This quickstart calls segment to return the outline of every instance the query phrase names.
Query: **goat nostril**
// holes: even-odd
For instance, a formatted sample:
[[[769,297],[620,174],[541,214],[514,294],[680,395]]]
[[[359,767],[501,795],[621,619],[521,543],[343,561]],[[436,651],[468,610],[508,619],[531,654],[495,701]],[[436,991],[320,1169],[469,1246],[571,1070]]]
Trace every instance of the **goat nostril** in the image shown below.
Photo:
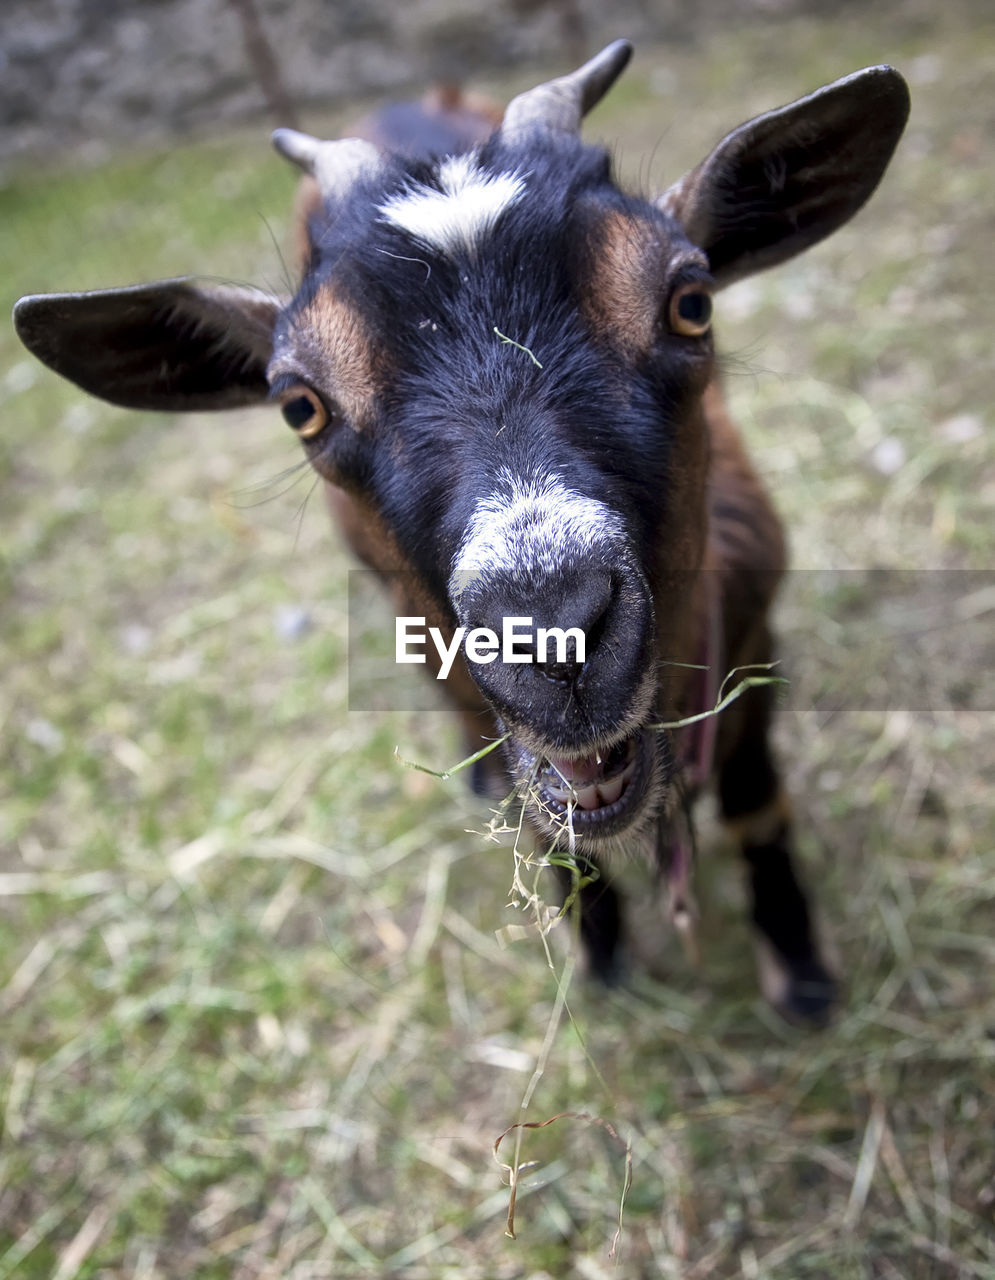
[[[576,639],[572,636],[568,636],[562,646],[557,646],[551,655],[548,649],[546,654],[538,656],[538,665],[541,674],[551,682],[564,685],[572,683],[580,673],[584,662],[579,654]],[[584,656],[586,659],[586,645]]]
[[[611,588],[609,584],[609,593],[602,606],[585,629],[586,644],[585,649],[585,658],[590,657],[598,647],[606,631],[611,604]]]
[[[539,664],[540,673],[550,682],[561,685],[571,685],[581,671],[582,663],[543,663]]]
[[[545,652],[537,652],[537,664],[542,675],[552,682],[559,684],[571,684],[578,678],[586,662],[590,660],[607,630],[613,595],[613,582],[609,574],[588,574],[581,589],[575,592],[559,613],[560,633],[554,643],[551,637],[547,638]]]

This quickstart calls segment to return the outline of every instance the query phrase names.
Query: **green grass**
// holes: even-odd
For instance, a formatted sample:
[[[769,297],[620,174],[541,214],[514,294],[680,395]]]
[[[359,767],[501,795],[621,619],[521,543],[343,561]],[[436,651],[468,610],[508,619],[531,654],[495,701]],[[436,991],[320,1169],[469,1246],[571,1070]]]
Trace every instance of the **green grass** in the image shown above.
[[[626,137],[621,163],[633,181],[667,183],[736,121],[870,61],[890,60],[913,74],[914,115],[899,157],[868,210],[823,247],[724,296],[717,311],[732,401],[791,530],[795,563],[816,572],[794,575],[781,610],[793,688],[778,730],[800,823],[803,863],[846,978],[846,1004],[833,1028],[814,1036],[783,1026],[756,997],[738,867],[706,811],[698,876],[703,962],[695,971],[663,936],[663,982],[640,973],[617,995],[570,984],[570,1017],[551,1025],[558,985],[534,934],[502,948],[496,932],[527,921],[506,906],[514,868],[510,847],[480,838],[489,816],[460,787],[402,768],[392,752],[443,770],[462,755],[456,734],[441,715],[348,712],[346,569],[308,478],[279,480],[298,448],[272,412],[164,419],[106,408],[57,382],[0,331],[0,638],[0,1277],[480,1277],[734,1277],[928,1280],[995,1277],[995,948],[991,604],[978,597],[977,631],[943,630],[906,676],[905,653],[853,628],[882,591],[870,568],[974,570],[928,605],[939,618],[987,581],[995,547],[990,189],[995,32],[965,5],[936,18],[846,9],[836,21],[781,20],[774,71],[769,23],[689,46],[647,51],[592,122],[593,135]],[[291,175],[268,152],[261,131],[55,175],[26,175],[0,192],[0,254],[6,296],[199,272],[279,287]],[[515,1241],[503,1236],[509,1195],[491,1147],[507,1126],[563,1113],[597,1115],[620,1135],[575,1118],[523,1133]],[[887,475],[873,461],[883,440],[898,441],[905,462]],[[290,608],[306,608],[314,625],[292,640],[278,623]],[[613,1258],[629,1142],[634,1168]],[[520,1105],[538,1065],[544,1068],[526,1112]]]

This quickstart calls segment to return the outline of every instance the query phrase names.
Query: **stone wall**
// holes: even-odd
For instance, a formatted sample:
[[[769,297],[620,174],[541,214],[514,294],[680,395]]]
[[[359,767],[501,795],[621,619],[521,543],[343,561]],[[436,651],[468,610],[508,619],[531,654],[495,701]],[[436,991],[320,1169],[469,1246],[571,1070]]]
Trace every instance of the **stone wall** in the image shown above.
[[[468,79],[494,68],[542,62],[566,66],[622,33],[636,39],[684,40],[703,28],[748,17],[770,20],[820,0],[613,0],[609,7],[600,0],[2,0],[0,7],[0,168],[71,153],[80,160],[98,159],[112,146],[198,131],[265,116],[280,124],[247,46],[245,12],[254,13],[293,104],[303,110],[375,94],[408,92],[437,79]]]
[[[231,0],[4,0],[0,8],[0,163],[69,151],[96,159],[108,144],[173,135],[260,116],[267,112],[267,97],[246,46],[242,4]],[[562,17],[557,4],[502,0],[486,5],[467,0],[251,0],[292,100],[301,108],[382,92],[400,92],[429,80],[542,57],[556,58],[562,49]],[[612,31],[637,34],[648,26],[641,0],[614,0]]]

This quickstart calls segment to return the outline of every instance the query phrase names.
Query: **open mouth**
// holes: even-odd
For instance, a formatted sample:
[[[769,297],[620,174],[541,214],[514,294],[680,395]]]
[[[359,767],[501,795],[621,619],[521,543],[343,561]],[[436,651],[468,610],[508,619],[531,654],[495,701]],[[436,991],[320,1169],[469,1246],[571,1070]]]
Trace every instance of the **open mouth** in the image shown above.
[[[654,749],[653,735],[641,729],[605,751],[569,756],[555,754],[535,756],[519,746],[519,774],[528,781],[536,805],[547,821],[556,826],[570,827],[577,833],[608,834],[626,827],[640,810],[653,771]]]

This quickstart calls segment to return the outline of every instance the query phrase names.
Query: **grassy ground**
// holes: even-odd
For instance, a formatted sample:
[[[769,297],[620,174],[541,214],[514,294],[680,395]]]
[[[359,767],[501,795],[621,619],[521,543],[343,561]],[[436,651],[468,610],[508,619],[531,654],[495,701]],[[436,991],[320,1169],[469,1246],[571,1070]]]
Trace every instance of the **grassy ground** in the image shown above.
[[[480,1277],[995,1278],[995,940],[991,628],[995,482],[991,174],[995,156],[995,30],[957,5],[928,20],[845,9],[831,21],[787,20],[675,50],[644,51],[591,132],[625,139],[620,162],[633,180],[663,185],[736,121],[868,62],[891,60],[911,76],[915,106],[908,136],[884,186],[855,225],[796,263],[726,294],[719,316],[733,400],[791,528],[798,566],[782,610],[795,682],[780,733],[802,826],[804,864],[847,978],[846,1008],[826,1033],[806,1036],[779,1023],[755,996],[738,869],[707,816],[700,877],[703,963],[693,970],[671,946],[668,977],[609,996],[572,983],[569,1018],[553,1021],[558,987],[535,936],[500,947],[512,870],[509,848],[478,837],[488,818],[460,789],[398,768],[392,749],[443,768],[459,757],[458,741],[440,716],[349,714],[346,697],[346,567],[305,480],[281,481],[298,449],[272,413],[166,419],[108,409],[61,386],[0,330],[0,624],[5,658],[0,700],[0,1277]],[[256,138],[236,137],[59,176],[29,175],[0,193],[4,294],[120,283],[192,270],[281,287],[279,253],[293,179]],[[887,592],[869,570],[931,570],[902,581],[903,619],[928,595],[925,658],[862,626]],[[490,1149],[509,1124],[585,1112],[523,1135],[516,1241],[504,1236],[509,1193]],[[618,1229],[629,1143],[633,1177]]]

